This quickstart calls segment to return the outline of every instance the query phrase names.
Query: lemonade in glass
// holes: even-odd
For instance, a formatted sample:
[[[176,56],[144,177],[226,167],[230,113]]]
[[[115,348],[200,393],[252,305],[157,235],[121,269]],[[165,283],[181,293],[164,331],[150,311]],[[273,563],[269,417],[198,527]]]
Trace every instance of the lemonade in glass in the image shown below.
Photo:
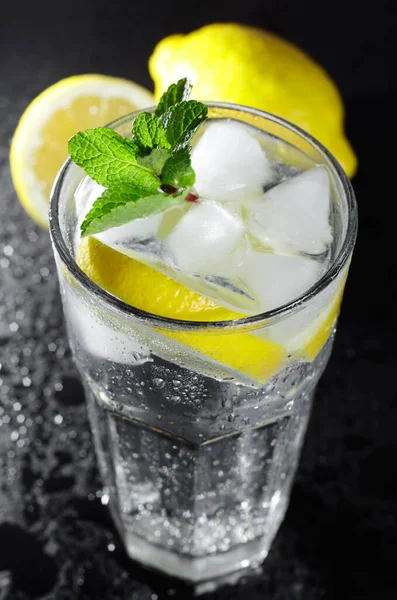
[[[193,131],[190,150],[194,181],[178,198],[171,184],[162,184],[160,193],[175,193],[167,208],[96,231],[86,232],[82,226],[105,188],[68,159],[58,176],[51,199],[50,225],[70,343],[86,392],[90,419],[103,480],[112,513],[129,555],[145,565],[196,583],[257,565],[265,558],[284,515],[307,424],[315,388],[330,356],[341,299],[355,240],[357,224],[356,205],[350,184],[339,164],[318,142],[296,127],[272,115],[239,106],[208,103],[208,118]],[[111,129],[128,140],[139,112],[111,124]]]

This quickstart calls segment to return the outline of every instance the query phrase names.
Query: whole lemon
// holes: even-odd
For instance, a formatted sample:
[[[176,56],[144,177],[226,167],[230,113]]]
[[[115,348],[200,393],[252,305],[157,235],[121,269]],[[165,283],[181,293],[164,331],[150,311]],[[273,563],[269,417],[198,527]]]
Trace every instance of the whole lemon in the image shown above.
[[[256,28],[239,24],[224,24],[220,23],[206,26],[186,35],[178,34],[167,37],[158,43],[149,61],[149,69],[155,84],[155,95],[157,100],[170,84],[183,77],[189,77],[194,87],[194,99],[209,101],[230,102],[258,108],[288,120],[304,129],[324,144],[339,161],[349,176],[354,175],[357,165],[357,159],[351,146],[344,134],[344,106],[336,85],[322,68],[296,46],[272,33]]]

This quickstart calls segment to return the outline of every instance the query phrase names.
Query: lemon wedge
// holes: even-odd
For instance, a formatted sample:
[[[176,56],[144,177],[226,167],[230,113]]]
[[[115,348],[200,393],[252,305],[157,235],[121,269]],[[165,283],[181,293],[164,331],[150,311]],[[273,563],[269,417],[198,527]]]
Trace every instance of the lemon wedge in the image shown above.
[[[150,267],[114,250],[92,237],[82,238],[78,248],[77,262],[81,269],[97,284],[122,300],[138,309],[169,318],[197,321],[214,321],[235,319],[244,316],[220,306],[210,299],[188,288]],[[272,341],[245,332],[237,333],[228,333],[185,331],[171,331],[161,330],[162,334],[214,361],[259,382],[264,382],[279,370],[287,357],[287,352],[282,346]]]

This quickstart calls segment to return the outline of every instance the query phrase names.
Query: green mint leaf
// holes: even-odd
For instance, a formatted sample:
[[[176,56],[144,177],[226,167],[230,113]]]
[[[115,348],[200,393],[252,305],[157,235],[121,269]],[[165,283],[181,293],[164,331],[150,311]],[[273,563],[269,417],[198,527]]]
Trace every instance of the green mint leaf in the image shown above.
[[[197,129],[208,117],[208,109],[203,103],[188,100],[191,88],[189,81],[185,78],[170,86],[161,98],[155,114],[141,113],[134,121],[131,140],[124,138],[114,131],[107,128],[91,129],[77,134],[69,140],[69,152],[74,162],[84,170],[94,180],[107,188],[95,202],[81,226],[82,236],[99,233],[107,229],[119,226],[135,219],[143,218],[163,212],[172,206],[182,204],[186,198],[196,199],[195,195],[189,194],[191,186],[195,183],[195,174],[191,165],[190,142]]]
[[[107,128],[88,129],[84,132],[79,132],[69,140],[68,149],[73,161],[79,166],[83,168],[88,175],[98,183],[107,187],[119,184],[130,184],[145,194],[149,193],[153,194],[157,192],[159,185],[159,181],[154,173],[142,166],[137,164],[136,155],[139,148],[130,140],[124,138],[114,131]]]
[[[138,163],[144,167],[153,171],[158,175],[160,175],[162,171],[164,165],[168,159],[171,155],[171,151],[163,148],[155,148],[150,154],[141,156],[138,154],[137,159]]]
[[[171,207],[183,203],[188,191],[186,191],[182,194],[169,195],[161,193],[140,198],[135,189],[127,185],[122,185],[114,188],[110,188],[104,191],[102,195],[96,200],[81,226],[82,235],[85,236],[99,233],[111,228],[126,224],[132,220],[146,217],[160,213]]]
[[[134,142],[144,151],[151,150],[155,148],[170,148],[170,144],[167,139],[164,128],[158,117],[155,114],[145,113],[140,114],[135,120],[133,124],[132,135],[133,133]]]
[[[190,152],[189,148],[180,148],[172,154],[170,158],[165,163],[161,175],[161,179],[162,183],[179,188],[182,187],[192,186],[195,182],[195,174],[192,167],[191,162]]]
[[[208,109],[206,105],[194,100],[191,100],[171,106],[161,119],[163,123],[167,138],[173,148],[176,149],[186,146],[190,141],[197,129],[206,119],[208,115]]]
[[[162,116],[172,105],[185,101],[189,98],[190,92],[192,87],[188,79],[189,78],[182,78],[176,84],[171,84],[167,90],[161,97],[156,110],[155,113],[158,117]]]

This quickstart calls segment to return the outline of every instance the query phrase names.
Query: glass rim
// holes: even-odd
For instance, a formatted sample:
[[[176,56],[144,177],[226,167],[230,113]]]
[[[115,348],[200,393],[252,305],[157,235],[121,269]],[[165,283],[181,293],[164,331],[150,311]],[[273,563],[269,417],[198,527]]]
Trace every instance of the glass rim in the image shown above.
[[[174,330],[231,330],[250,328],[254,325],[259,326],[269,325],[303,306],[320,293],[335,279],[348,261],[355,244],[358,223],[356,199],[350,181],[336,158],[315,138],[299,127],[286,120],[261,110],[232,103],[206,102],[206,106],[246,113],[267,119],[291,131],[306,141],[327,159],[341,185],[346,198],[348,220],[345,235],[339,252],[321,278],[301,295],[290,302],[268,311],[236,319],[212,321],[194,321],[165,317],[139,309],[125,302],[99,286],[82,271],[69,251],[61,231],[59,220],[59,202],[65,177],[73,162],[70,157],[65,162],[57,175],[51,192],[49,208],[49,222],[50,234],[55,248],[68,270],[84,289],[111,306],[128,319],[132,317],[148,325]],[[112,128],[134,118],[142,112],[154,111],[154,107],[149,107],[123,116],[107,125]]]

